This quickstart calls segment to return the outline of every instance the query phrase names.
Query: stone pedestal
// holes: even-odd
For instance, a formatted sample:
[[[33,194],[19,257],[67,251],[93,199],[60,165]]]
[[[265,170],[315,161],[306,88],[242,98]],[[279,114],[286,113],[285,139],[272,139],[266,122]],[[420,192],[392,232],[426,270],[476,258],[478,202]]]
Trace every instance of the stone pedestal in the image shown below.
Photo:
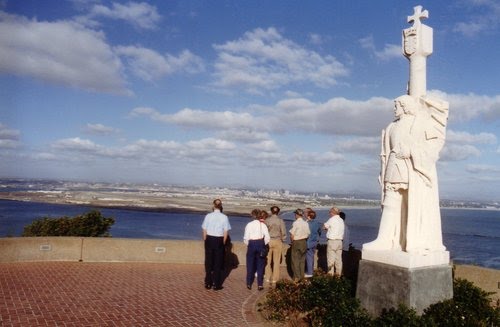
[[[374,317],[381,315],[382,309],[396,308],[401,304],[414,308],[418,314],[422,314],[424,309],[433,304],[453,297],[452,268],[450,264],[434,266],[413,268],[407,268],[366,260],[360,260],[356,296],[360,300],[361,304]]]

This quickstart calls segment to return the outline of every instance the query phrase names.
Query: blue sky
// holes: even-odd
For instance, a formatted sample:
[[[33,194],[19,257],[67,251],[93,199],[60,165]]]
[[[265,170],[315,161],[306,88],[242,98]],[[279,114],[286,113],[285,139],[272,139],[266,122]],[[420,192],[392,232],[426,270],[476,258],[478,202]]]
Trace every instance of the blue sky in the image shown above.
[[[401,34],[415,5],[422,5],[430,14],[424,23],[434,29],[434,52],[427,60],[427,94],[449,101],[450,111],[447,139],[438,166],[441,199],[499,200],[500,180],[500,1],[486,0],[429,1],[412,2],[406,1],[173,1],[123,2],[82,0],[8,1],[0,1],[0,176],[101,181],[244,187],[319,192],[359,192],[378,193],[380,131],[393,119],[393,99],[405,93],[409,69],[408,60],[401,54]]]

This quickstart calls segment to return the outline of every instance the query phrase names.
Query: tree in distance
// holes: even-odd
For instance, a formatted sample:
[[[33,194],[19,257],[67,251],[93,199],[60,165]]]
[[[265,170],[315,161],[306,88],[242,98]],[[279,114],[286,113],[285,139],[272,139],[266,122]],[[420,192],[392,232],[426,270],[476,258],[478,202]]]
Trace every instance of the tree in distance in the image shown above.
[[[35,220],[30,224],[25,226],[22,236],[28,237],[39,236],[69,236],[92,237],[110,237],[109,230],[116,220],[110,217],[108,218],[104,217],[99,210],[93,210],[87,213],[73,217],[48,218],[48,217]]]

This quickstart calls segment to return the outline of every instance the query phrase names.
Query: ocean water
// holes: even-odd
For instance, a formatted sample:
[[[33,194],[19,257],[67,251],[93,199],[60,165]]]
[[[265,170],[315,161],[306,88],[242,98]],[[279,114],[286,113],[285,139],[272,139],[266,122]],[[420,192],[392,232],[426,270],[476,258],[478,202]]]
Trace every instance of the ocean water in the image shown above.
[[[490,210],[456,209],[441,209],[442,219],[443,242],[449,251],[454,262],[472,264],[493,268],[500,269],[500,211]],[[135,210],[113,209],[99,209],[105,217],[115,217],[115,223],[110,230],[112,237],[123,238],[174,239],[196,240],[201,239],[201,224],[205,214],[155,212]],[[72,217],[87,212],[93,208],[84,206],[51,204],[0,200],[0,237],[21,236],[24,226],[30,224],[33,220],[48,217],[54,218],[64,216]],[[362,244],[373,240],[377,237],[380,214],[380,208],[360,209],[353,209],[349,208],[344,210],[347,216],[346,220],[350,231],[350,241],[356,249],[361,249]],[[230,234],[233,241],[242,241],[245,226],[249,221],[249,217],[230,216],[230,223],[232,227]],[[324,223],[328,218],[328,210],[317,210],[317,220]],[[289,229],[293,219],[293,214],[289,212],[282,215],[286,222]],[[322,243],[327,241],[322,234]]]

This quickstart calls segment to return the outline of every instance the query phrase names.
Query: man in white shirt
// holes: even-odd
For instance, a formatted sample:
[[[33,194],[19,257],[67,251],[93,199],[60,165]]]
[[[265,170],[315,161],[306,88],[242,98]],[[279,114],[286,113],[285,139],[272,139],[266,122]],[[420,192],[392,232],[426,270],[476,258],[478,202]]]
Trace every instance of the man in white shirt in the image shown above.
[[[303,218],[303,212],[300,208],[294,211],[295,216],[295,220],[290,231],[290,238],[292,242],[291,249],[291,261],[293,276],[294,280],[304,279],[305,269],[305,258],[307,250],[307,238],[309,237],[310,233],[309,225],[307,223]]]
[[[205,288],[209,289],[213,287],[214,290],[222,290],[222,273],[224,261],[224,246],[228,237],[228,232],[231,228],[228,218],[225,214],[222,213],[222,203],[220,199],[213,200],[213,212],[206,215],[202,224],[203,237],[205,248],[205,269],[206,273],[205,278]]]
[[[342,250],[344,234],[345,227],[344,222],[339,216],[340,210],[336,207],[332,207],[329,212],[330,216],[329,220],[324,224],[324,228],[327,232],[326,236],[328,240],[327,249],[327,260],[329,272],[330,274],[340,276],[342,273]]]

